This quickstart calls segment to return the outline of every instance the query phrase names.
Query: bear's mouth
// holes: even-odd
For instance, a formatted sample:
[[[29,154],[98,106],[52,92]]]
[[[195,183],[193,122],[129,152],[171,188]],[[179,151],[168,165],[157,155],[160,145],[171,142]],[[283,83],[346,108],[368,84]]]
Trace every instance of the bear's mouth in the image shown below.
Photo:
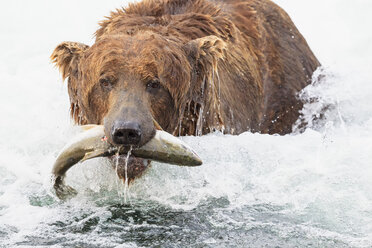
[[[133,155],[130,155],[129,157],[125,154],[121,155],[115,155],[108,157],[109,160],[111,165],[115,171],[118,177],[124,181],[128,180],[128,183],[130,183],[136,178],[140,177],[150,165],[151,161],[151,160],[140,158]]]

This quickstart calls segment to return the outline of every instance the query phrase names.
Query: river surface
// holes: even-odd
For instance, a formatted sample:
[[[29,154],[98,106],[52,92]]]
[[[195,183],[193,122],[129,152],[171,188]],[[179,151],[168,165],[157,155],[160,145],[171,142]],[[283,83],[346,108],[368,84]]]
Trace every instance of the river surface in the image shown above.
[[[223,135],[215,133],[201,137],[182,137],[202,157],[204,164],[197,168],[187,168],[155,163],[143,177],[130,186],[128,200],[125,204],[123,194],[124,186],[119,182],[114,172],[104,159],[92,160],[76,166],[67,174],[67,182],[78,190],[79,196],[67,202],[58,201],[51,188],[50,174],[53,163],[59,151],[77,132],[69,119],[67,89],[48,57],[58,43],[68,40],[92,44],[97,22],[111,10],[128,3],[119,0],[101,1],[16,1],[4,1],[0,18],[0,117],[0,247],[264,247],[372,247],[372,32],[370,28],[372,1],[354,0],[305,1],[291,0],[275,1],[286,9],[323,65],[314,76],[314,82],[299,95],[306,103],[303,110],[304,118],[309,124],[305,132],[282,136],[245,133],[238,136]]]

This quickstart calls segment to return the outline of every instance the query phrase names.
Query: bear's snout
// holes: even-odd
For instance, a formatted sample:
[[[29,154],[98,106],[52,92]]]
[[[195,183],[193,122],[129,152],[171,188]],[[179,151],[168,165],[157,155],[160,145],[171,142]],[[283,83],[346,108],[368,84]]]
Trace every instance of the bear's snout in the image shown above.
[[[108,142],[115,146],[127,146],[140,147],[147,143],[150,139],[154,137],[156,131],[153,122],[153,118],[150,111],[140,100],[131,98],[124,95],[120,95],[121,97],[112,100],[116,103],[110,110],[104,119],[104,125],[105,133],[108,139]]]
[[[116,120],[113,124],[111,133],[113,142],[117,145],[131,145],[136,146],[140,143],[142,135],[141,125],[137,122],[133,121],[127,121]]]

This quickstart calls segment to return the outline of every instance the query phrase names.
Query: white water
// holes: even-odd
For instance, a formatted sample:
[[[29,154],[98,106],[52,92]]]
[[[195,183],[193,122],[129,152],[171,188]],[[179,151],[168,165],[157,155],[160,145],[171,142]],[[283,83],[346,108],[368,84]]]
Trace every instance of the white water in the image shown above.
[[[28,246],[81,247],[130,247],[156,245],[175,247],[195,246],[224,247],[228,246],[279,247],[372,247],[372,34],[370,30],[372,2],[365,0],[348,1],[344,0],[314,1],[280,0],[275,1],[286,9],[323,65],[326,78],[307,88],[302,96],[306,100],[317,98],[316,103],[308,103],[303,111],[307,120],[311,121],[323,108],[328,106],[324,121],[313,121],[306,132],[296,135],[274,136],[246,133],[239,136],[223,136],[219,134],[184,138],[202,157],[204,165],[198,168],[184,168],[161,164],[156,164],[130,188],[132,206],[123,205],[117,196],[116,173],[101,159],[78,165],[69,172],[66,180],[79,191],[79,197],[65,203],[58,202],[51,191],[50,170],[59,150],[76,132],[69,121],[67,92],[56,69],[47,60],[54,47],[61,41],[70,40],[93,44],[92,36],[99,20],[111,10],[122,5],[122,1],[59,1],[7,1],[0,16],[0,43],[2,50],[0,60],[0,210],[0,247]]]

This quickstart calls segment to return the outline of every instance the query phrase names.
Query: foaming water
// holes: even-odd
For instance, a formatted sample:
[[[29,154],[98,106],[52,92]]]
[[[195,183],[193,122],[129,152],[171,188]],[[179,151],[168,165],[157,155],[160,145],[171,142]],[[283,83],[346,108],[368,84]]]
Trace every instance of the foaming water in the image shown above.
[[[325,65],[314,74],[313,81],[299,96],[305,103],[301,119],[308,124],[305,131],[283,136],[246,133],[236,136],[215,133],[200,137],[181,137],[203,158],[204,164],[196,169],[156,163],[138,180],[129,187],[130,197],[128,202],[123,201],[124,184],[118,182],[115,169],[103,158],[95,159],[74,166],[67,174],[66,181],[80,193],[74,199],[64,202],[59,201],[53,193],[50,180],[52,166],[59,151],[78,131],[68,120],[67,88],[57,85],[58,75],[47,62],[47,56],[58,42],[68,38],[59,34],[65,27],[56,28],[51,24],[43,24],[38,32],[44,41],[30,41],[29,46],[24,45],[22,37],[27,30],[3,31],[9,35],[1,38],[0,43],[11,48],[3,52],[7,60],[1,60],[0,108],[1,116],[5,116],[0,125],[0,247],[31,246],[68,247],[145,247],[150,246],[175,247],[372,247],[372,78],[367,60],[371,35],[364,39],[359,35],[351,42],[365,47],[358,61],[358,53],[343,52],[338,42],[334,53],[327,42],[322,47],[323,33],[317,35],[313,26],[331,26],[335,28],[333,39],[348,26],[332,26],[333,19],[313,19],[307,13],[327,13],[324,9],[317,11],[323,2],[317,0],[304,7],[294,0],[281,1],[309,40],[311,46]],[[81,3],[79,16],[88,4],[94,9],[78,19],[80,25],[97,21],[120,2],[107,1],[105,13],[98,13],[102,6],[95,2]],[[81,34],[82,27],[66,31],[62,34],[74,33],[73,41],[89,35],[97,28],[89,25],[88,34]],[[71,11],[71,20],[52,11],[51,20],[60,19],[74,26],[75,11]],[[362,15],[367,7],[356,0],[355,4]],[[344,23],[349,9],[345,9],[341,19]],[[362,19],[353,19],[355,25],[365,23]],[[70,10],[68,3],[57,8]],[[349,4],[341,1],[337,8]],[[36,6],[46,4],[35,0]],[[27,17],[31,13],[20,10]],[[45,28],[52,30],[45,36]],[[15,45],[9,46],[10,37]]]

